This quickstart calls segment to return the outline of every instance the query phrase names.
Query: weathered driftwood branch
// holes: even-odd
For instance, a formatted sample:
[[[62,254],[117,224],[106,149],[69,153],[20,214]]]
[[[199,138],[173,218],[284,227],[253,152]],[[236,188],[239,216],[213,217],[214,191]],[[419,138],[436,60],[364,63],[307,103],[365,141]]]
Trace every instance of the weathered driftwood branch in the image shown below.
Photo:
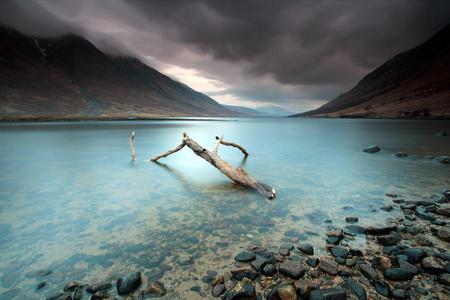
[[[155,157],[150,159],[151,161],[156,162],[161,158],[166,157],[174,153],[179,151],[180,150],[186,145],[184,141],[184,139],[181,144],[180,144],[176,147],[174,149],[168,150],[168,151],[161,154]]]
[[[231,142],[230,142],[223,140],[223,135],[220,139],[217,135],[216,137],[217,142],[218,140],[218,144],[216,145],[223,144],[221,145],[231,146],[239,149],[244,155],[246,158],[249,155],[245,148],[238,144]],[[217,149],[215,153],[217,154]],[[218,146],[217,147],[218,149]]]
[[[194,153],[211,164],[226,176],[236,183],[256,190],[270,199],[276,198],[276,191],[269,186],[252,178],[245,169],[234,167],[229,164],[214,152],[218,147],[214,147],[213,151],[209,151],[201,146],[195,141],[190,138],[185,132],[183,135],[182,143],[175,148],[159,155],[151,159],[151,161],[156,162],[160,159],[176,152],[180,150],[185,146],[189,147]],[[242,150],[243,149],[246,153],[245,149],[241,147],[236,147]],[[218,139],[219,143],[220,144],[220,139]]]
[[[134,146],[134,143],[135,131],[132,131],[131,135],[129,139],[129,143],[130,147],[131,155],[132,160],[134,161],[136,157]]]

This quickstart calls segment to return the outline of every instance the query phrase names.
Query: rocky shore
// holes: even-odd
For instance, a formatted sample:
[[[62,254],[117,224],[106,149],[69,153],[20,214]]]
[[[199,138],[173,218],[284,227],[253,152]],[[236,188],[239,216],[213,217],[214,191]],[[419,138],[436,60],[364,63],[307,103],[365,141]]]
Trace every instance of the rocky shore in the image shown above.
[[[284,300],[303,299],[319,300],[360,299],[450,299],[450,232],[448,220],[450,216],[450,190],[445,190],[437,194],[419,199],[406,199],[398,194],[385,194],[393,203],[379,208],[392,213],[391,217],[377,225],[364,227],[358,225],[359,218],[349,215],[346,219],[347,225],[342,228],[336,228],[331,220],[325,220],[330,230],[323,236],[327,251],[326,255],[315,255],[314,246],[290,233],[285,241],[276,245],[249,245],[236,254],[225,273],[209,270],[201,279],[201,285],[192,286],[190,290],[197,293],[198,298],[219,298],[227,300],[250,299]],[[171,294],[170,288],[165,288],[163,281],[147,282],[144,275],[139,272],[133,272],[114,281],[89,284],[70,281],[56,294],[47,296],[46,300],[113,299],[148,299],[152,298],[175,299],[182,299]],[[354,241],[361,238],[365,240],[364,246],[358,246]],[[45,287],[45,280],[38,284],[37,289]],[[49,275],[49,271],[43,271],[42,276]]]

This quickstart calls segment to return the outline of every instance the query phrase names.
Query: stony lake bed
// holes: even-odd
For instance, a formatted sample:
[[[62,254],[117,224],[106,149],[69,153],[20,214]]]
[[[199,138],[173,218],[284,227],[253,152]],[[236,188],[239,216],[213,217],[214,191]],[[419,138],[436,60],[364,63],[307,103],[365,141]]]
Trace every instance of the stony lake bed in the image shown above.
[[[1,125],[0,226],[0,299],[144,299],[148,298],[175,299],[286,299],[445,299],[449,297],[449,234],[450,167],[444,159],[450,152],[450,139],[442,132],[450,132],[450,121],[280,119],[264,119],[53,123],[10,123]],[[206,147],[213,147],[214,136],[221,135],[246,147],[251,155],[245,160],[236,149],[221,148],[219,154],[232,164],[243,166],[255,177],[274,186],[278,193],[276,200],[268,201],[258,194],[230,183],[228,179],[186,149],[155,164],[145,161],[150,157],[177,145],[184,130]],[[131,130],[136,130],[137,161],[130,163],[128,139]],[[381,151],[361,151],[371,145],[378,145]]]

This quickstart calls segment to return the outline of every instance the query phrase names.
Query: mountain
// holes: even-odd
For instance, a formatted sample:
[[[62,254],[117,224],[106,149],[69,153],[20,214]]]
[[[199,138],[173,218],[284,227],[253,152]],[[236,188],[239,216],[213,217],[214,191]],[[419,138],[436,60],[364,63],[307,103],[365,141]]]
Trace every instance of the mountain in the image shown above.
[[[249,116],[260,117],[279,117],[292,115],[292,112],[288,111],[281,107],[276,105],[268,105],[262,106],[255,108],[250,108],[242,106],[226,105],[225,105],[228,109],[236,112],[239,113],[245,114]]]
[[[255,109],[260,112],[267,115],[278,116],[288,116],[293,114],[294,113],[287,110],[280,106],[274,105],[264,105],[266,106],[262,106],[255,108]]]
[[[364,77],[355,87],[315,110],[292,116],[339,117],[376,117],[399,118],[432,117],[450,117],[450,24],[422,44],[397,55]]]
[[[267,116],[267,115],[255,109],[242,106],[228,105],[224,105],[226,108],[232,111],[250,116],[259,116],[257,117]]]
[[[74,35],[69,35],[58,38],[38,38],[26,36],[10,28],[0,27],[0,119],[60,119],[152,117],[165,116],[227,116],[240,114],[226,108],[207,96],[192,89],[186,85],[176,81],[148,66],[136,58],[111,56],[102,52],[85,39]]]

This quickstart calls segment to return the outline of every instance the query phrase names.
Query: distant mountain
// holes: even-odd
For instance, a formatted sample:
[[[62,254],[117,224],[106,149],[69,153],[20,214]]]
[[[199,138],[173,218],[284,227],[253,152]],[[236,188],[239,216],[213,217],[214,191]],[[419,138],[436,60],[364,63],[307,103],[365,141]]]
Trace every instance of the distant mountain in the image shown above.
[[[72,35],[52,39],[28,37],[10,28],[0,27],[0,119],[55,119],[153,117],[164,116],[219,116],[242,115],[224,107],[209,97],[192,89],[186,85],[176,81],[148,66],[136,58],[111,56],[102,52],[87,40],[78,36]]]
[[[304,113],[298,114],[293,116],[364,117],[390,117],[394,118],[435,117],[450,117],[450,25],[438,32],[427,41],[407,51],[400,53],[370,73],[349,91],[341,95],[317,109]]]
[[[288,116],[293,114],[293,112],[287,110],[280,106],[274,105],[264,105],[266,106],[262,106],[255,108],[258,111],[264,114],[276,116]]]
[[[250,108],[242,106],[228,105],[224,105],[226,108],[232,111],[250,116],[267,116],[267,115],[255,109]]]
[[[267,117],[279,117],[292,115],[292,112],[288,111],[283,108],[279,106],[273,105],[267,105],[255,108],[250,108],[242,106],[225,105],[227,108],[233,111],[240,113],[245,114],[249,116],[262,117],[266,116]]]

